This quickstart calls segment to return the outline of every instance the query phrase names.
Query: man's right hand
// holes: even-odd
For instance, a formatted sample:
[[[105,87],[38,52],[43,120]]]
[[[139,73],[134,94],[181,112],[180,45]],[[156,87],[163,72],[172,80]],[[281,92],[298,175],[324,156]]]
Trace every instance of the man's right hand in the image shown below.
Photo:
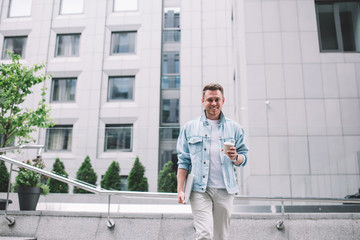
[[[183,191],[179,191],[178,194],[178,203],[185,204],[186,204],[185,199],[185,193]]]
[[[184,183],[187,175],[188,174],[188,170],[180,168],[179,167],[177,174],[177,183],[178,183],[177,187],[178,199],[178,203],[185,204],[186,204],[185,199],[185,194],[183,190]]]

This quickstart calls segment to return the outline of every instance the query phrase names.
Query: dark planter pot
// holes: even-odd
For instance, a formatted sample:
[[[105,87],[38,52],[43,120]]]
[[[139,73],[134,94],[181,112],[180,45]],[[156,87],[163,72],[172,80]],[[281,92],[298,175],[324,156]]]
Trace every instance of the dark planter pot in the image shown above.
[[[0,210],[5,210],[6,206],[6,199],[0,199]],[[12,202],[13,201],[9,199],[8,202],[8,204],[11,204]]]
[[[20,210],[28,211],[32,211],[36,210],[36,208],[42,189],[38,187],[28,187],[18,186],[17,189],[19,202]]]

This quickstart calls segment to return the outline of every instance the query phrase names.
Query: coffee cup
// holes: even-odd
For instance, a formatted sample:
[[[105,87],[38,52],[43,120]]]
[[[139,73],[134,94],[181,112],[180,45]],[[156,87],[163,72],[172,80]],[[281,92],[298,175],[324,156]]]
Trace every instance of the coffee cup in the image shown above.
[[[227,155],[227,151],[231,148],[229,147],[234,147],[234,143],[230,142],[225,142],[223,148],[224,154]]]

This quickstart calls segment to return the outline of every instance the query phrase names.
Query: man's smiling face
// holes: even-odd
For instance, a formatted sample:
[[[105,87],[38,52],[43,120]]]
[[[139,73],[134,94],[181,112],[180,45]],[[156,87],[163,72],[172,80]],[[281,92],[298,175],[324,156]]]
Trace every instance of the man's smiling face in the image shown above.
[[[206,90],[204,96],[202,100],[203,105],[206,112],[206,117],[211,120],[215,120],[219,119],[222,108],[223,105],[225,100],[220,90]]]

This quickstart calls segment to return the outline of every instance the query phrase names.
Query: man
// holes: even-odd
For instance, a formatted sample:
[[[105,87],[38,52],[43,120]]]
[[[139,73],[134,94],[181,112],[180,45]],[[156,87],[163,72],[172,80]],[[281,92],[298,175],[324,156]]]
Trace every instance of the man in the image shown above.
[[[208,84],[203,89],[202,103],[204,108],[202,116],[185,124],[180,133],[177,144],[178,160],[178,170],[177,177],[178,183],[177,190],[179,203],[184,203],[185,195],[183,189],[184,182],[188,173],[191,171],[194,175],[194,181],[190,200],[196,232],[196,239],[210,239],[223,240],[228,239],[228,233],[234,196],[238,191],[238,186],[234,169],[234,166],[244,166],[247,161],[247,155],[248,149],[244,143],[244,132],[239,124],[225,117],[221,110],[225,100],[222,86],[218,84]],[[233,142],[235,147],[230,147],[226,153],[221,152],[225,142]]]

